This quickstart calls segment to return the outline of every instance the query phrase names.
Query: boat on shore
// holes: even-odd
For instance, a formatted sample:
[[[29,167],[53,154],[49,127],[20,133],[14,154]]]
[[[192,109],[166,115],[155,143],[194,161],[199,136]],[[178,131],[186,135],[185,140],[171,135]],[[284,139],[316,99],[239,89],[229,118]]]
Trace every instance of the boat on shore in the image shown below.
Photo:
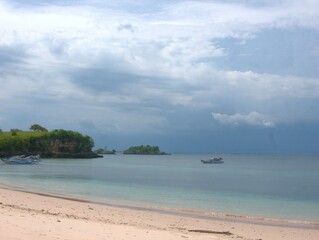
[[[204,164],[213,164],[224,163],[224,162],[222,157],[215,157],[205,160],[202,159],[201,162]]]
[[[20,156],[13,156],[9,158],[1,158],[2,162],[4,162],[6,164],[36,164],[40,162],[41,160],[39,155],[32,155],[28,156],[22,155],[18,155]]]

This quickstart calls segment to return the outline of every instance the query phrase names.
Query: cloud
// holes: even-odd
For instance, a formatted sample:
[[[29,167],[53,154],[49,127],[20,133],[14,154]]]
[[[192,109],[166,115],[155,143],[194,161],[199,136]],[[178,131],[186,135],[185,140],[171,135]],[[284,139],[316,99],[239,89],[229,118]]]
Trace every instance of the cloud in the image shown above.
[[[270,119],[271,118],[258,112],[252,111],[254,112],[251,112],[246,115],[238,113],[231,115],[219,113],[212,113],[213,119],[223,124],[232,125],[238,125],[236,126],[243,125],[259,126],[266,127],[273,127],[275,126],[275,122]]]
[[[182,72],[199,63],[210,61],[226,55],[225,50],[216,43],[213,39],[228,38],[244,39],[252,38],[262,29],[274,26],[283,20],[294,26],[304,25],[310,28],[316,26],[312,23],[307,21],[308,17],[312,19],[318,19],[318,14],[312,11],[302,17],[298,11],[306,12],[316,2],[309,1],[301,6],[284,1],[280,4],[273,4],[274,1],[269,2],[270,7],[264,8],[241,4],[235,4],[231,0],[224,4],[217,1],[178,1],[174,3],[167,1],[160,4],[153,1],[156,6],[151,14],[139,14],[126,8],[122,8],[127,1],[104,5],[98,7],[84,1],[85,5],[77,4],[62,6],[45,5],[36,7],[36,11],[29,7],[15,9],[9,2],[5,4],[0,2],[1,15],[0,20],[0,44],[14,48],[18,46],[27,54],[33,57],[34,63],[57,64],[68,66],[73,65],[84,67],[90,67],[95,64],[105,68],[106,64],[117,62],[123,72],[134,70],[140,74],[161,74],[170,77],[177,72],[173,69],[178,69]],[[148,5],[143,0],[134,7]],[[28,19],[27,24],[20,25],[23,19]],[[103,3],[100,1],[93,1],[98,5]]]
[[[126,30],[133,32],[134,32],[134,28],[133,25],[129,24],[120,24],[117,28],[119,31]]]
[[[243,41],[239,39],[229,38],[216,41],[219,47],[223,48],[224,54],[221,58],[215,59],[216,66],[220,69],[231,69],[244,72],[253,70],[254,72],[263,73],[270,73],[283,76],[286,75],[305,77],[315,77],[319,75],[319,70],[315,63],[319,61],[319,54],[316,55],[316,48],[319,37],[319,32],[314,30],[297,28],[299,29],[269,29],[256,33],[254,38]]]
[[[269,53],[275,51],[280,58],[283,49],[267,45],[269,41],[275,42],[284,35],[279,34],[273,38],[267,38],[268,34],[274,35],[271,29],[295,31],[295,28],[311,29],[312,41],[305,37],[297,39],[287,37],[292,49],[297,48],[292,44],[298,44],[301,53],[308,44],[314,56],[319,52],[315,45],[318,35],[312,34],[318,30],[318,1],[257,1],[207,1],[139,1],[135,3],[127,1],[67,1],[71,4],[52,5],[52,1],[35,6],[28,4],[16,5],[11,1],[0,1],[0,51],[1,115],[6,117],[8,125],[17,118],[12,109],[25,115],[35,107],[42,113],[30,114],[30,119],[37,114],[39,119],[46,119],[54,125],[59,123],[100,132],[154,132],[159,133],[169,129],[173,131],[183,125],[183,129],[194,129],[194,123],[203,129],[210,128],[210,112],[217,122],[232,124],[271,127],[276,124],[266,113],[270,113],[277,122],[315,121],[319,120],[318,107],[313,103],[318,101],[319,95],[318,75],[314,72],[311,77],[295,76],[295,72],[274,72],[274,67],[281,68],[281,64],[276,65],[270,56],[266,71],[261,71],[244,58],[238,58],[237,62],[233,59],[243,53],[244,46],[249,49],[250,61],[264,66],[265,58],[258,53]],[[221,68],[217,61],[228,58],[234,64],[226,64],[229,68]],[[311,61],[314,67],[299,66],[300,71],[314,69],[316,61]],[[237,46],[221,44],[230,38]],[[294,64],[304,62],[309,65],[310,61],[300,60],[290,60]],[[244,67],[240,67],[239,63],[245,61]],[[199,116],[201,121],[191,121]],[[298,110],[288,106],[299,106]],[[241,112],[233,115],[222,114]],[[298,31],[294,36],[298,37]]]

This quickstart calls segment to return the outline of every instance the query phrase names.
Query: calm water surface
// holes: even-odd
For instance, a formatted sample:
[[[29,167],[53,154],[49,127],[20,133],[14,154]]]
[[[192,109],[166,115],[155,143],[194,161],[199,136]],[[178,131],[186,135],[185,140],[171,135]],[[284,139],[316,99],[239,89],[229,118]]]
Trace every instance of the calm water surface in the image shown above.
[[[210,155],[180,154],[152,156],[116,155],[107,155],[100,159],[46,159],[37,165],[0,165],[0,183],[4,186],[18,187],[27,190],[79,197],[105,202],[114,201],[119,201],[123,203],[140,204],[154,206],[199,210],[276,218],[283,218],[301,220],[319,221],[319,156],[277,156],[255,155],[223,155],[225,164],[201,164],[199,159],[207,159]]]

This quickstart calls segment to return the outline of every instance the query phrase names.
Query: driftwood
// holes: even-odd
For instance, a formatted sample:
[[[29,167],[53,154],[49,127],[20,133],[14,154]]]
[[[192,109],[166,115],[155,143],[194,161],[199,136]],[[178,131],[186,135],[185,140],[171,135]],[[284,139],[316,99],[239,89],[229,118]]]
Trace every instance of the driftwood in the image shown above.
[[[213,234],[217,234],[226,235],[230,236],[234,234],[228,231],[218,231],[204,230],[200,230],[194,229],[192,230],[187,230],[190,232],[204,233]]]

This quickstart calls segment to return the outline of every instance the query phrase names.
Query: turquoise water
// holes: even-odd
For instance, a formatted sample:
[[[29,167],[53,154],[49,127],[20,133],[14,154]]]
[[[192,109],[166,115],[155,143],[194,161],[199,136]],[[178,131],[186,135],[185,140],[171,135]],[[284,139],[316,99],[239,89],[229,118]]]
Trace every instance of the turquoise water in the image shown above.
[[[184,209],[201,210],[242,215],[301,220],[319,221],[319,156],[277,156],[255,155],[223,155],[225,164],[201,164],[200,159],[210,158],[210,155],[172,154],[174,155],[153,156],[107,155],[100,159],[46,159],[37,165],[0,165],[0,185],[5,186],[16,187],[31,191],[37,191],[53,194],[73,196],[106,203],[113,202]]]

